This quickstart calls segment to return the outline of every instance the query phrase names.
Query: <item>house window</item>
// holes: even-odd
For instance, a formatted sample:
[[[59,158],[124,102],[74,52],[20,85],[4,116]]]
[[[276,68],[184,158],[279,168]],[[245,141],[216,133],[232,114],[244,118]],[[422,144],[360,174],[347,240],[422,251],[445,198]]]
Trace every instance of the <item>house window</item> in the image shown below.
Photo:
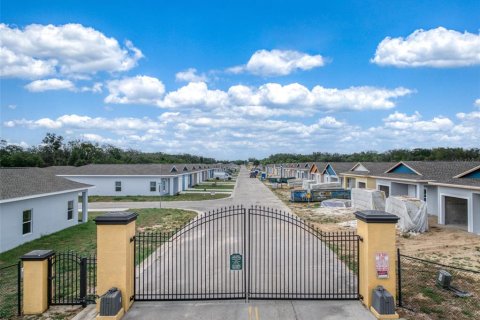
[[[423,193],[423,198],[426,203],[427,200],[427,190],[428,189],[424,188]]]
[[[162,179],[161,183],[162,191],[163,192],[165,193],[166,191],[166,179]]]
[[[22,230],[22,234],[28,234],[32,232],[32,209],[27,210],[23,211]]]
[[[151,192],[155,192],[156,190],[156,183],[155,181],[151,181],[150,184],[150,190]]]
[[[67,220],[72,220],[73,218],[74,205],[74,201],[72,200],[70,201],[68,201],[67,218]]]
[[[121,181],[116,181],[115,184],[115,191],[117,192],[121,192],[122,190]]]
[[[358,188],[366,188],[366,183],[364,182],[358,182]]]

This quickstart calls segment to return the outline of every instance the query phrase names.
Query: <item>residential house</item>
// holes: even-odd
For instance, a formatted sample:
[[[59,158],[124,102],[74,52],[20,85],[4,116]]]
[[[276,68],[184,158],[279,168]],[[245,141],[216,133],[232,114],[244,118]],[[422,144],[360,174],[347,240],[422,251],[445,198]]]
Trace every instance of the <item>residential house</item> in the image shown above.
[[[0,252],[7,251],[24,243],[75,225],[80,222],[86,222],[88,218],[88,191],[91,185],[72,181],[55,175],[47,170],[36,168],[0,168]],[[78,205],[79,194],[82,194],[82,211],[79,216]]]
[[[93,195],[113,196],[117,195],[122,196],[144,195],[148,196],[157,195],[174,195],[204,181],[213,177],[213,172],[220,169],[218,165],[193,164],[92,164],[79,167],[50,167],[45,169],[53,172],[58,176],[66,178],[73,181],[90,184],[95,186],[91,193]]]

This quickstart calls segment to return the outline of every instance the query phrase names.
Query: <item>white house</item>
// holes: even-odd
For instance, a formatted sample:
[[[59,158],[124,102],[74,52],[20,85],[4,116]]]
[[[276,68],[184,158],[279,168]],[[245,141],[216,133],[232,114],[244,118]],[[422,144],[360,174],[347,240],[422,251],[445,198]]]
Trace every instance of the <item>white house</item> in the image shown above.
[[[193,186],[213,177],[213,172],[218,169],[218,165],[192,164],[91,164],[78,167],[51,167],[45,169],[52,171],[58,176],[63,177],[72,181],[94,185],[96,188],[91,191],[91,195],[108,196],[129,196],[142,195],[147,196],[162,195],[175,195]]]
[[[0,168],[0,252],[7,251],[24,243],[75,225],[80,221],[86,222],[88,218],[88,189],[93,186],[75,182],[59,177],[43,169],[35,168]],[[83,195],[82,214],[78,215],[78,200],[79,194]]]

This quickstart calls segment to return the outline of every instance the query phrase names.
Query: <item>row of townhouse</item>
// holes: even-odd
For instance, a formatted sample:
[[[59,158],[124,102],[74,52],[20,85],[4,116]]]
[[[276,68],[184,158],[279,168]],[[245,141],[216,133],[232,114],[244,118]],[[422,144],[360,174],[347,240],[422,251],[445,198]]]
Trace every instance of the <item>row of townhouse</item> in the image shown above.
[[[319,183],[339,182],[345,189],[358,188],[364,188],[375,189],[384,191],[386,196],[396,196],[405,195],[424,200],[427,204],[427,210],[429,214],[438,216],[438,224],[461,226],[472,233],[480,234],[480,161],[405,161],[397,163],[389,162],[324,162],[266,165],[267,174],[275,176],[291,177],[315,180]],[[305,168],[310,168],[306,175]]]
[[[0,253],[11,249],[24,243],[80,223],[88,221],[88,195],[174,195],[206,180],[213,178],[215,171],[220,171],[225,169],[224,165],[218,164],[211,165],[199,164],[130,164],[100,165],[95,164],[78,167],[67,166],[42,168],[0,168]],[[79,195],[81,195],[82,209],[79,213]]]
[[[93,185],[96,187],[90,191],[90,195],[108,196],[119,195],[117,196],[140,195],[148,196],[157,195],[175,195],[192,187],[195,185],[214,177],[214,172],[224,170],[223,165],[187,164],[92,164],[79,167],[62,166],[52,167],[47,168],[56,175],[74,181]]]

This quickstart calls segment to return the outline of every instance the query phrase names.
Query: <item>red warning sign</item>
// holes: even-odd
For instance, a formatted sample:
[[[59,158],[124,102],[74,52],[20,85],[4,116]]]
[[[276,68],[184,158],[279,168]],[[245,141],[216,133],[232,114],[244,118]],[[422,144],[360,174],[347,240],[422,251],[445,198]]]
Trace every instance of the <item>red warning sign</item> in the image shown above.
[[[387,253],[381,252],[375,254],[375,262],[376,268],[377,278],[382,279],[390,278],[389,277],[389,257]]]

